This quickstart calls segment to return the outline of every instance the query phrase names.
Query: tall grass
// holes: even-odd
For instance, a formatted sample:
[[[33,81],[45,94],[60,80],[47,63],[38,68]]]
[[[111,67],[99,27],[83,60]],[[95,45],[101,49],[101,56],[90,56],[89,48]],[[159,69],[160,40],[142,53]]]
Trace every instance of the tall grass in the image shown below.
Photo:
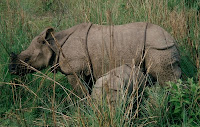
[[[200,86],[200,39],[199,35],[200,31],[200,2],[196,0],[191,1],[187,0],[75,0],[58,0],[60,1],[52,0],[0,0],[0,47],[1,51],[0,62],[0,95],[0,125],[7,126],[69,126],[160,126],[169,126],[173,125],[188,126],[199,126],[200,123],[196,120],[199,118],[199,92],[198,83]],[[60,73],[56,74],[50,73],[49,69],[43,70],[42,74],[38,72],[34,74],[30,74],[24,77],[13,76],[8,73],[9,55],[11,51],[18,53],[27,48],[33,38],[46,27],[52,26],[59,31],[83,22],[89,22],[106,25],[113,24],[122,24],[134,22],[149,22],[160,25],[168,31],[176,39],[181,56],[181,68],[183,72],[182,82],[175,84],[171,83],[172,87],[168,89],[163,89],[158,86],[149,87],[146,91],[148,97],[143,99],[142,103],[139,108],[139,115],[133,119],[132,116],[126,117],[123,107],[118,106],[115,115],[111,115],[109,108],[106,102],[98,108],[89,98],[81,100],[77,99],[77,103],[72,101],[65,90],[70,88],[64,75]],[[193,78],[194,82],[187,82],[188,77]],[[185,91],[186,87],[190,91]],[[178,112],[182,116],[177,116]],[[192,96],[192,99],[186,100]],[[173,87],[178,86],[178,88]]]

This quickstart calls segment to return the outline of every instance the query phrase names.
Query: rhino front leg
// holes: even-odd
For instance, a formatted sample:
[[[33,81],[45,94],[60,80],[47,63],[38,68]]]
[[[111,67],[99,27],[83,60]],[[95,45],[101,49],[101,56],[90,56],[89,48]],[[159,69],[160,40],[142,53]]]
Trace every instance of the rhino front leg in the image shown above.
[[[81,82],[77,80],[81,80],[79,79],[77,79],[76,76],[72,75],[68,75],[67,77],[68,81],[70,84],[72,88],[72,92],[73,92],[80,97],[83,97],[84,96],[84,92],[82,88],[81,87],[81,83],[80,85]]]
[[[82,74],[83,75],[81,75],[77,77],[73,75],[69,75],[67,76],[68,82],[69,82],[71,86],[73,91],[71,92],[73,92],[79,96],[79,97],[83,97],[85,95],[89,93],[90,95],[92,91],[91,90],[93,84],[94,84],[92,80],[92,77],[90,75],[86,76]]]

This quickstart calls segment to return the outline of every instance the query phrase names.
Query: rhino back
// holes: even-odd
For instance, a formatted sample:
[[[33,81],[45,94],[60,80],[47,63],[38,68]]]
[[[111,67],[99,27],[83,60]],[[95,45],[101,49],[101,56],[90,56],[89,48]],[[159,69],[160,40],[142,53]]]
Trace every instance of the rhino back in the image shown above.
[[[149,23],[148,24],[146,34],[146,38],[145,47],[146,49],[151,48],[159,50],[164,50],[174,46],[175,44],[175,39],[166,31],[161,27],[157,25]]]
[[[141,61],[141,59],[143,54],[146,24],[147,23],[138,22],[140,23],[134,23],[123,25],[112,26],[94,25],[90,29],[87,42],[89,55],[92,63],[93,71],[95,78],[98,78],[103,74],[114,68],[119,66],[123,64],[131,64],[133,59],[135,60],[136,67]]]

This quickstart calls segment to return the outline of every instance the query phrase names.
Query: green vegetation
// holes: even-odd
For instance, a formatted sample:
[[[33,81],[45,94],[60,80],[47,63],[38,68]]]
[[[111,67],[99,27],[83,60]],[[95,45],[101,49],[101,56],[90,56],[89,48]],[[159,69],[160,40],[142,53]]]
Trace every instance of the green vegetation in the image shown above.
[[[1,53],[0,60],[0,123],[1,126],[85,126],[117,126],[121,127],[132,126],[189,126],[200,126],[200,114],[199,110],[200,106],[200,37],[200,4],[199,0],[0,0],[0,49]],[[162,88],[158,85],[146,88],[144,96],[142,96],[142,102],[131,108],[133,106],[123,103],[117,107],[114,115],[111,111],[108,104],[104,103],[98,108],[89,98],[82,100],[77,99],[76,103],[71,101],[71,96],[68,96],[70,87],[64,75],[60,73],[55,75],[48,69],[42,71],[43,75],[39,72],[22,77],[10,75],[8,72],[9,58],[9,53],[12,52],[18,53],[27,48],[34,36],[38,34],[46,27],[50,26],[54,27],[57,31],[62,30],[83,22],[91,22],[97,24],[122,24],[134,22],[140,22],[149,22],[160,25],[168,31],[177,41],[181,56],[181,66],[183,73],[182,79],[177,83],[169,83],[169,88]],[[135,102],[137,98],[132,98],[128,102]]]

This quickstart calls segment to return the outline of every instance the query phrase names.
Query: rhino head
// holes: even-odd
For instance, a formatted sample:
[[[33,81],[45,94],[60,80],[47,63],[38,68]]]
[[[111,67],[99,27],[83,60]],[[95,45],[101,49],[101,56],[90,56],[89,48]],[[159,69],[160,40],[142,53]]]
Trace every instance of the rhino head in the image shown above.
[[[23,51],[19,54],[17,55],[13,53],[11,53],[10,58],[9,71],[11,74],[22,75],[26,74],[27,73],[33,72],[30,67],[31,66],[39,70],[46,67],[50,64],[52,63],[52,57],[54,56],[53,53],[54,53],[51,47],[51,45],[54,41],[54,40],[51,33],[55,32],[54,31],[53,28],[46,28],[46,29],[33,39],[30,45],[27,49]]]

